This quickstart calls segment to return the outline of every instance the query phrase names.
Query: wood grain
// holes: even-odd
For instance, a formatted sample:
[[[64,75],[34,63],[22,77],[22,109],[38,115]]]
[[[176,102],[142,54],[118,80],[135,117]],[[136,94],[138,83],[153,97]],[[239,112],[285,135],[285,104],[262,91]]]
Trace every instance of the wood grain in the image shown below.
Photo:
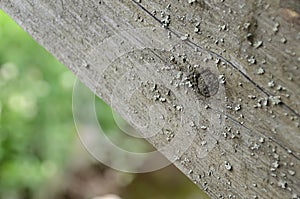
[[[159,126],[159,134],[148,139],[157,149],[169,144],[171,140],[164,131],[169,130],[182,140],[188,139],[189,135],[194,133],[195,137],[189,149],[180,157],[176,157],[175,165],[213,198],[300,198],[300,176],[299,151],[300,73],[299,69],[300,59],[300,2],[296,0],[239,0],[198,0],[194,1],[172,0],[168,1],[160,0],[145,1],[123,0],[116,1],[106,0],[93,1],[71,0],[38,1],[34,0],[0,0],[1,8],[6,12],[27,32],[73,72],[94,92],[109,104],[134,126],[138,128],[138,124],[147,124],[150,120]],[[161,126],[159,119],[151,118],[145,113],[154,104],[164,109],[165,126]],[[172,160],[177,153],[165,151],[166,157]]]

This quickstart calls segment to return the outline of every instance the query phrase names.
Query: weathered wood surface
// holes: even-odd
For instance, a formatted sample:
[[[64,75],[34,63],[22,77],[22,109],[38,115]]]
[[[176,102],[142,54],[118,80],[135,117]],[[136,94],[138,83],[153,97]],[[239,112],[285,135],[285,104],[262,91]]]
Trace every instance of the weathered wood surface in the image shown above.
[[[300,0],[190,0],[150,0],[135,1],[131,0],[101,0],[97,1],[67,0],[0,0],[1,8],[6,12],[23,28],[72,71],[99,96],[109,103],[127,119],[132,118],[140,124],[149,121],[144,109],[150,105],[157,105],[166,110],[163,117],[168,119],[168,127],[176,136],[180,134],[189,137],[189,132],[196,132],[196,137],[190,148],[174,163],[180,169],[213,198],[300,198],[300,152],[299,148],[300,76],[299,66],[300,62]],[[160,133],[148,140],[158,148],[168,144],[163,126]],[[157,100],[153,99],[155,93],[166,99]],[[178,113],[182,115],[182,122],[176,121]],[[131,78],[121,78],[127,71]],[[156,125],[160,127],[159,120],[152,119]],[[150,67],[145,63],[159,63]],[[129,91],[131,96],[123,100]],[[174,154],[166,154],[171,160]],[[197,80],[202,75],[203,82]],[[170,90],[169,95],[162,94]],[[118,53],[116,49],[127,54]],[[135,50],[129,47],[141,48]]]

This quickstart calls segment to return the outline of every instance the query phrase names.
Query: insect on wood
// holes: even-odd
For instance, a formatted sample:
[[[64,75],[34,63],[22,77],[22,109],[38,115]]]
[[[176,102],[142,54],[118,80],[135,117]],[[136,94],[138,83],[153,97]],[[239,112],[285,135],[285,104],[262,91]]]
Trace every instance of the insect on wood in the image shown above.
[[[219,88],[219,83],[217,75],[213,73],[208,69],[205,69],[204,71],[198,72],[195,71],[189,75],[188,74],[188,79],[190,82],[194,91],[207,98],[213,96],[218,92]]]

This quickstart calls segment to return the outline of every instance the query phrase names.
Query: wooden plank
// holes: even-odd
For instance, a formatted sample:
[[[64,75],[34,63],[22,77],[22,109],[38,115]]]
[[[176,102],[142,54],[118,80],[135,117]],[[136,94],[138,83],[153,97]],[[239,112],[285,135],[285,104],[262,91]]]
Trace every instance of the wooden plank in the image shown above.
[[[172,131],[176,138],[183,139],[182,144],[175,142],[181,150],[192,138],[193,142],[180,158],[176,156],[178,151],[162,151],[171,160],[176,159],[175,165],[213,198],[300,198],[299,150],[300,74],[299,70],[300,56],[300,2],[296,0],[264,0],[259,1],[207,0],[184,1],[180,0],[124,1],[115,1],[103,0],[99,1],[63,0],[48,1],[44,0],[0,0],[1,8],[6,12],[23,28],[81,79],[90,89],[107,102],[134,126],[152,121],[152,128],[158,126],[159,134],[147,140],[158,148],[172,143],[165,130]],[[161,126],[160,119],[148,117],[145,113],[150,106],[157,106],[164,111],[165,124]],[[141,131],[149,133],[151,129],[145,129]]]

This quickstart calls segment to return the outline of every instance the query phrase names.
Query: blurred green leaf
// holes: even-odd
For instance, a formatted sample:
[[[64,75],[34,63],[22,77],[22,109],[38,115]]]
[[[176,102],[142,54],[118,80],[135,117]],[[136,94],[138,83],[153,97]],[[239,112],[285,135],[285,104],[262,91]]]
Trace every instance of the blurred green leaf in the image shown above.
[[[51,55],[37,43],[4,13],[0,10],[0,198],[13,195],[13,198],[17,198],[25,190],[33,197],[36,190],[43,186],[48,178],[52,177],[59,168],[63,169],[63,165],[67,162],[68,153],[70,152],[75,135],[75,129],[72,118],[71,99],[72,87],[74,79],[74,75],[70,72]]]

